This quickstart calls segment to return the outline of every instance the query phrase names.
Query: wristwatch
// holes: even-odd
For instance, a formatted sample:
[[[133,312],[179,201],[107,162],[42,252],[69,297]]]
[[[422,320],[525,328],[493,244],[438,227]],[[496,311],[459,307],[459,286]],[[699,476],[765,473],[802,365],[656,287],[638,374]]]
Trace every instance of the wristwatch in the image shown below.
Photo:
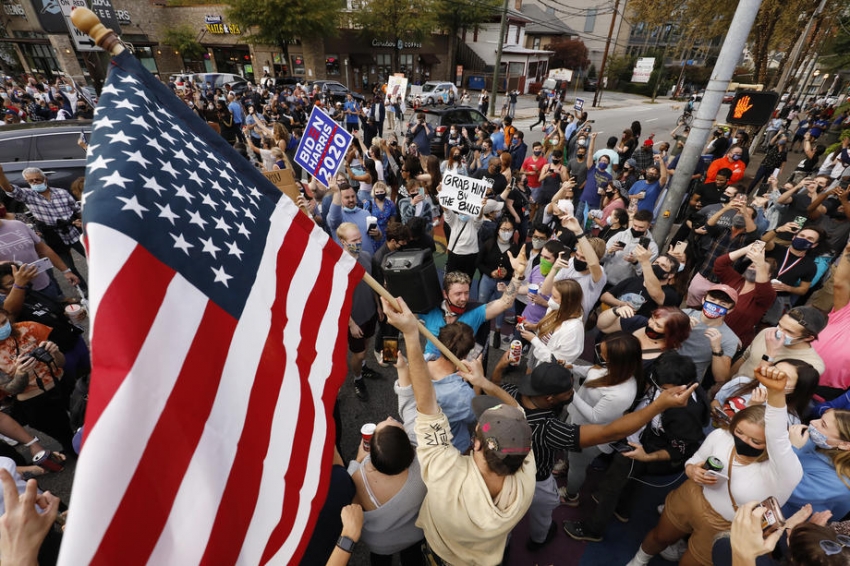
[[[348,537],[343,535],[344,536],[340,536],[336,544],[337,547],[348,553],[352,553],[355,548],[356,542]]]
[[[774,363],[775,359],[776,358],[771,357],[766,354],[765,354],[762,356],[762,360],[767,362],[770,363]]]

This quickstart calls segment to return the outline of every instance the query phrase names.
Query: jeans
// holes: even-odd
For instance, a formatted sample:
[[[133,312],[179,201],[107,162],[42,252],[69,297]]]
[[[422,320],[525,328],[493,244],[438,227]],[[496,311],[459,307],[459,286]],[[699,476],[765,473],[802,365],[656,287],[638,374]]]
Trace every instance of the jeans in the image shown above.
[[[560,500],[558,492],[558,487],[555,478],[550,474],[546,479],[536,482],[532,503],[527,513],[529,520],[529,537],[535,542],[541,543],[545,540],[552,522],[552,513],[560,504]]]
[[[497,286],[500,281],[495,280],[488,275],[482,274],[479,284],[478,302],[486,304],[502,296],[502,292],[498,291]],[[496,330],[501,333],[501,329],[504,319],[504,313],[500,313],[495,320]]]

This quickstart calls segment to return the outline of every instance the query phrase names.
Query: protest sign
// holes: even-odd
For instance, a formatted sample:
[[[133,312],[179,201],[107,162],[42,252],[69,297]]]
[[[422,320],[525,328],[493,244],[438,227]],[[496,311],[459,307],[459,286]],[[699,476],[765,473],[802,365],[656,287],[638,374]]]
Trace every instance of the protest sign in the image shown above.
[[[408,80],[405,76],[394,75],[389,77],[388,76],[387,96],[390,101],[395,101],[399,95],[404,99],[407,87]]]
[[[466,214],[477,217],[481,212],[481,203],[490,184],[483,180],[479,180],[448,172],[442,177],[442,189],[438,196],[441,206],[460,214]]]
[[[342,128],[319,108],[314,107],[312,111],[307,125],[296,152],[295,161],[327,188],[330,184],[336,174],[354,137]]]

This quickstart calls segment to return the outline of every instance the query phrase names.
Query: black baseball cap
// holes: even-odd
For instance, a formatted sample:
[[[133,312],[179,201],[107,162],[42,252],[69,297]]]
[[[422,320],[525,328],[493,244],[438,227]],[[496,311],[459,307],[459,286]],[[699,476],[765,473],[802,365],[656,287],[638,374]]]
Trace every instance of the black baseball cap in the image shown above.
[[[569,391],[573,389],[573,375],[571,371],[565,367],[557,363],[549,362],[544,362],[535,367],[531,374],[524,377],[518,386],[518,389],[521,394],[529,396],[548,395],[555,395]]]

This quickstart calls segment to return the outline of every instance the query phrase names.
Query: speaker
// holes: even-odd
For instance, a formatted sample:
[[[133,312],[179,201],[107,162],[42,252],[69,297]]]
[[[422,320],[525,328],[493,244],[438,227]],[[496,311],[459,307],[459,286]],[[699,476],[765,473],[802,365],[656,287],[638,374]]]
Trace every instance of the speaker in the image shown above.
[[[394,296],[401,296],[414,313],[425,313],[439,306],[443,298],[439,280],[432,254],[430,249],[412,249],[393,252],[384,257],[382,266],[388,291]]]

